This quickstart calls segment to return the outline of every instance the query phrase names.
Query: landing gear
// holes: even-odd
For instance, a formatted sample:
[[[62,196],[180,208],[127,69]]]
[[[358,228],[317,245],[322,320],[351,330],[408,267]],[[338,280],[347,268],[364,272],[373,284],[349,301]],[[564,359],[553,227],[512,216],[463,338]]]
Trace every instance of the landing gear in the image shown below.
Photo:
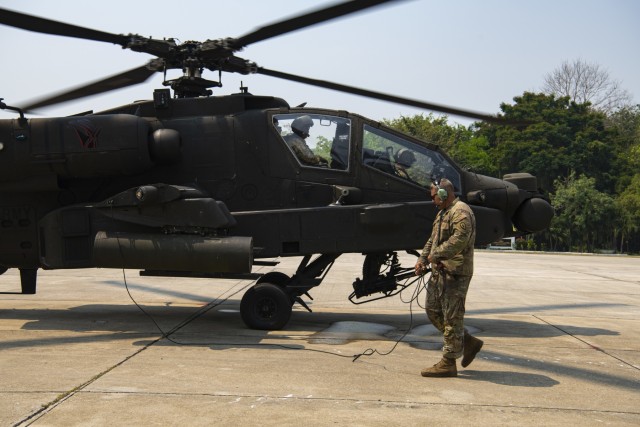
[[[36,292],[37,273],[37,269],[20,268],[21,294],[35,294]],[[10,268],[0,265],[0,275],[4,274]]]
[[[357,305],[397,295],[418,279],[406,281],[416,276],[413,267],[404,268],[401,266],[396,252],[390,252],[388,253],[375,253],[367,254],[363,266],[363,279],[357,278],[353,283],[354,290],[349,296],[350,302]],[[380,292],[381,296],[366,299],[359,301],[355,300],[363,297],[367,297]],[[412,251],[406,251],[412,255],[419,256],[418,252]]]
[[[255,285],[246,292],[241,301],[240,309],[242,318],[244,322],[249,328],[263,330],[275,330],[280,329],[285,326],[289,319],[291,314],[293,301],[290,294],[286,291],[286,284],[292,279],[287,275],[280,272],[269,272],[258,279]]]
[[[263,330],[277,330],[283,328],[289,321],[292,311],[293,304],[297,302],[310,312],[312,311],[302,299],[302,295],[312,299],[308,293],[310,289],[320,284],[333,264],[335,260],[340,254],[323,254],[310,262],[312,256],[305,256],[298,267],[297,271],[292,277],[280,272],[270,272],[262,276],[253,287],[246,292],[241,300],[240,309],[241,316],[244,322],[249,328]]]
[[[263,330],[275,330],[283,328],[291,317],[293,304],[298,303],[310,312],[311,310],[301,297],[312,299],[308,291],[322,282],[335,261],[342,254],[321,254],[312,260],[310,255],[304,256],[292,278],[281,272],[269,272],[260,277],[254,286],[247,291],[241,300],[240,309],[242,319],[249,328]],[[396,252],[367,253],[363,265],[363,279],[357,279],[353,284],[354,291],[348,298],[354,304],[360,304],[396,295],[420,278],[415,276],[414,267],[402,268]],[[379,292],[382,296],[355,301],[357,299],[370,296]],[[410,255],[419,256],[416,251],[407,251]]]
[[[241,301],[240,310],[242,319],[247,326],[253,329],[266,330],[277,330],[283,328],[289,320],[292,310],[293,301],[286,291],[284,287],[271,283],[264,282],[256,285],[249,289],[244,295]]]

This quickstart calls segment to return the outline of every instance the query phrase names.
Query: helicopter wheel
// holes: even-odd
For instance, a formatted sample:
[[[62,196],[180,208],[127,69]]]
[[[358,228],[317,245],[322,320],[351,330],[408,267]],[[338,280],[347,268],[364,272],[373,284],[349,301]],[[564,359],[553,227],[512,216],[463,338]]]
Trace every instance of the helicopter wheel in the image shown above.
[[[244,322],[249,328],[263,330],[277,330],[283,328],[289,320],[292,312],[292,300],[283,287],[277,285],[272,283],[263,282],[255,285],[246,292],[241,300],[240,309],[241,316]]]
[[[273,271],[268,273],[267,273],[262,276],[257,280],[256,284],[267,283],[271,283],[280,286],[284,287],[291,277],[281,272]]]

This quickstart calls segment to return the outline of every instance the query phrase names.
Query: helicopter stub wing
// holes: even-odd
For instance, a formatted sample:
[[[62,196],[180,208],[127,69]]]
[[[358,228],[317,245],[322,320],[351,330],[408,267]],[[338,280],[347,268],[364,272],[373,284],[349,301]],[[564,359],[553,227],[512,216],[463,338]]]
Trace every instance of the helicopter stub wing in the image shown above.
[[[48,268],[80,268],[93,267],[183,271],[209,273],[249,273],[253,264],[252,237],[229,236],[227,230],[235,226],[236,222],[224,203],[208,197],[199,190],[189,187],[160,184],[152,184],[129,189],[99,203],[66,206],[49,213],[39,221],[43,244],[41,262]]]

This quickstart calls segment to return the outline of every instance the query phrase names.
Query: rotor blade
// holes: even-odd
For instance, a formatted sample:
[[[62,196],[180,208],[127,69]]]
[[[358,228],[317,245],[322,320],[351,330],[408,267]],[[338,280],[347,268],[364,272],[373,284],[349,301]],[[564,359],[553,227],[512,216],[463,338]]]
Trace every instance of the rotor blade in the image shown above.
[[[391,1],[399,1],[397,0],[354,0],[335,5],[308,13],[279,22],[259,28],[250,33],[238,38],[233,41],[233,48],[238,50],[252,43],[261,41],[287,33],[334,19],[350,14]]]
[[[100,31],[73,25],[25,14],[18,12],[0,8],[0,23],[30,31],[77,38],[112,43],[124,46],[127,44],[129,37]]]
[[[278,78],[348,93],[381,100],[414,107],[440,112],[452,115],[464,117],[501,124],[508,124],[506,120],[493,116],[477,112],[420,101],[372,91],[321,80],[313,79],[258,67],[256,73]]]
[[[28,111],[43,107],[61,103],[122,88],[144,82],[158,70],[157,59],[143,66],[132,69],[123,73],[111,76],[102,80],[98,81],[45,98],[31,102],[29,105],[22,107],[23,110]]]

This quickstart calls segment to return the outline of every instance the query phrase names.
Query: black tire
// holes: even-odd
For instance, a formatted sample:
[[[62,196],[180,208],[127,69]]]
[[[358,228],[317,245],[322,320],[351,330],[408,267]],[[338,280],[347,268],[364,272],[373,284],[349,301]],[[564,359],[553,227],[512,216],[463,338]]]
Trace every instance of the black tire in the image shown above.
[[[0,275],[4,274],[7,270],[8,272],[8,268],[1,265],[0,266]]]
[[[241,300],[240,311],[243,322],[251,329],[266,330],[278,330],[283,328],[288,322],[290,318],[292,310],[292,300],[282,287],[271,283],[261,283],[255,285],[246,292]]]
[[[284,287],[289,280],[291,280],[289,276],[281,272],[274,271],[265,274],[257,280],[256,284],[267,283],[271,283],[279,286]]]

